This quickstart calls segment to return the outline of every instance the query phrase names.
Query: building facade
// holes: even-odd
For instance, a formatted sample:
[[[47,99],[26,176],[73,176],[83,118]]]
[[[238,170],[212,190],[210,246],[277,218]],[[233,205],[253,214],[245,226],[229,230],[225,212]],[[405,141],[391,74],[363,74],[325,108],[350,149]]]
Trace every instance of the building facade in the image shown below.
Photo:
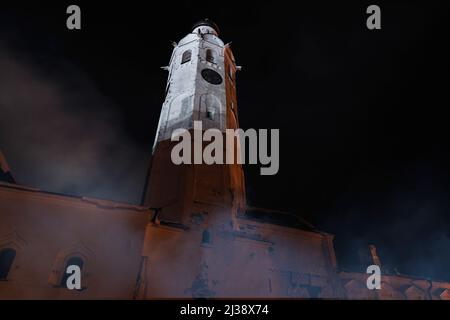
[[[19,185],[14,179],[4,156],[0,155],[0,299],[147,299],[170,298],[322,298],[365,299],[449,299],[450,284],[398,275],[382,275],[381,290],[369,290],[366,285],[368,274],[339,271],[333,244],[333,235],[321,231],[295,215],[271,210],[246,207],[244,173],[240,164],[172,164],[171,151],[176,142],[170,141],[174,131],[181,128],[195,133],[194,121],[202,121],[203,130],[214,128],[224,134],[226,129],[239,128],[235,73],[239,70],[230,47],[220,39],[218,27],[208,19],[196,24],[191,32],[175,45],[169,65],[167,87],[152,154],[151,166],[140,206],[102,200],[51,193]],[[66,289],[67,267],[76,264],[82,271],[82,287],[79,291]],[[372,264],[381,264],[372,249]]]

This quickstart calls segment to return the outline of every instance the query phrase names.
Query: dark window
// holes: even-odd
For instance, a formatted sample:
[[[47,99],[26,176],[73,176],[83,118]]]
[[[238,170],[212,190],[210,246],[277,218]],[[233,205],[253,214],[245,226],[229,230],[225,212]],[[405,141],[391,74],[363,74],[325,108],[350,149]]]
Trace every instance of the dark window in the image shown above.
[[[191,50],[188,50],[184,52],[183,51],[181,64],[183,64],[190,61],[191,59]]]
[[[210,232],[208,230],[204,230],[202,234],[202,244],[209,244],[210,242]]]
[[[207,49],[206,52],[206,61],[211,63],[215,63],[215,58],[212,50],[211,49]]]
[[[310,298],[319,298],[320,296],[321,291],[321,287],[313,286],[307,286],[306,288],[309,294]]]
[[[211,69],[203,69],[201,72],[202,77],[208,82],[215,85],[218,85],[222,83],[222,78],[220,74],[215,71]]]
[[[8,274],[11,268],[16,255],[16,251],[14,249],[8,248],[0,251],[0,279],[7,279]]]
[[[72,257],[68,259],[65,265],[63,271],[62,269],[63,275],[60,284],[60,286],[66,288],[67,286],[67,280],[71,274],[69,274],[66,272],[68,267],[72,265],[76,265],[82,270],[84,262],[80,257]]]

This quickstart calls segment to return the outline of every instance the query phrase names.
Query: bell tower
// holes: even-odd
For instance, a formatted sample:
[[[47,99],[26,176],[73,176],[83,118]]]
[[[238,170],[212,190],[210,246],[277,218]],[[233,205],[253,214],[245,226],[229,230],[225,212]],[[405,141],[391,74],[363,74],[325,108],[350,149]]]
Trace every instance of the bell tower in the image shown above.
[[[229,213],[226,218],[231,218],[240,210],[245,209],[245,188],[243,171],[241,164],[200,164],[185,164],[175,165],[171,159],[171,150],[179,142],[171,141],[172,133],[178,129],[187,129],[194,137],[194,121],[201,121],[203,130],[214,128],[220,130],[225,142],[225,130],[239,128],[236,97],[236,72],[241,68],[236,66],[235,60],[229,45],[223,43],[219,36],[219,30],[216,24],[206,19],[195,24],[191,32],[175,45],[169,65],[162,68],[168,71],[168,78],[157,131],[152,152],[151,165],[143,198],[143,205],[154,208],[160,220],[183,225],[189,225],[193,215],[200,213],[211,216],[221,212]],[[235,137],[235,144],[240,140]],[[224,142],[224,155],[226,151]]]

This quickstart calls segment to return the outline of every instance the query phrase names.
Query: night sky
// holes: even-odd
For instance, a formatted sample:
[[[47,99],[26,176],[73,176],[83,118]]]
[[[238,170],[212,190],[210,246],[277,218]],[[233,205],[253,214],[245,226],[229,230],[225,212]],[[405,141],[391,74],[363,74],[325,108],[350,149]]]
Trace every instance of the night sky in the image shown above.
[[[52,191],[138,203],[144,183],[163,98],[167,73],[159,68],[168,64],[172,49],[171,41],[181,40],[196,21],[208,17],[219,25],[223,42],[230,42],[238,64],[244,66],[237,79],[239,120],[242,128],[280,128],[280,170],[276,176],[259,176],[259,166],[245,166],[247,196],[250,205],[290,211],[304,217],[320,229],[334,234],[339,265],[344,269],[355,269],[358,263],[357,251],[375,243],[382,262],[389,271],[450,280],[450,228],[448,122],[445,111],[448,107],[448,56],[441,46],[449,38],[441,27],[447,12],[436,2],[392,1],[386,2],[331,2],[305,1],[295,5],[278,2],[186,1],[144,6],[142,2],[103,2],[59,1],[57,6],[16,1],[0,4],[0,144],[19,183]],[[79,4],[82,11],[82,31],[69,31],[66,27],[66,9],[69,4]],[[370,31],[366,26],[368,4],[379,4],[382,11],[382,30]]]

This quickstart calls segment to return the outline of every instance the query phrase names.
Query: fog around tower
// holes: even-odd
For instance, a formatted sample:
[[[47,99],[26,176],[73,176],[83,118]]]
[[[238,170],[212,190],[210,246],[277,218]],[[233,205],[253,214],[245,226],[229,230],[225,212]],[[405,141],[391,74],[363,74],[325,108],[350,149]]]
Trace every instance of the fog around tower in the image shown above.
[[[132,203],[139,203],[149,157],[150,150],[144,150],[132,140],[128,139],[118,115],[112,106],[114,102],[102,95],[84,72],[65,60],[49,63],[42,63],[34,56],[15,50],[2,40],[0,44],[0,102],[1,109],[0,126],[0,142],[18,183],[47,191],[57,192],[72,195],[87,196]]]

